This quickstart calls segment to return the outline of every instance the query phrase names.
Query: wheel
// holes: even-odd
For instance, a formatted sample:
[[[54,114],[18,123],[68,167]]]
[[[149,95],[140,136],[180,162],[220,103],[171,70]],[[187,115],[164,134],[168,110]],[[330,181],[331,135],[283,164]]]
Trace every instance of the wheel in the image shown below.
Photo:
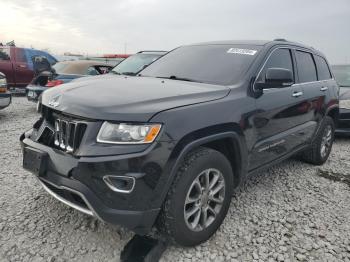
[[[304,152],[301,156],[303,161],[316,165],[322,165],[328,158],[331,151],[334,139],[334,135],[335,127],[333,119],[330,117],[326,116],[315,139],[312,144],[310,148]]]
[[[173,242],[185,246],[192,246],[197,245],[207,240],[214,234],[221,224],[227,213],[229,207],[233,189],[233,174],[231,164],[223,154],[215,150],[207,148],[198,148],[187,155],[183,161],[177,173],[173,183],[169,191],[157,223],[158,230]]]

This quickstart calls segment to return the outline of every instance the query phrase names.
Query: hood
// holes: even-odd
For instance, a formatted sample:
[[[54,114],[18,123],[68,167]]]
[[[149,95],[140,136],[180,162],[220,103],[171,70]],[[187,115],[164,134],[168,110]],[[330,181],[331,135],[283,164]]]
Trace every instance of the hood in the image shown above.
[[[350,99],[350,87],[340,87],[340,94],[339,99],[342,100],[346,100]]]
[[[104,120],[127,121],[148,121],[155,114],[162,111],[178,107],[199,103],[215,100],[225,97],[229,92],[229,87],[206,84],[174,80],[160,79],[148,77],[106,77],[102,78],[91,78],[85,81],[79,81],[61,85],[50,89],[43,93],[42,100],[42,104],[65,113],[86,118]]]
[[[73,82],[77,82],[88,81],[92,80],[103,79],[119,77],[125,77],[123,76],[110,73],[108,73],[106,74],[99,75],[93,76],[86,76],[77,78],[73,80]]]

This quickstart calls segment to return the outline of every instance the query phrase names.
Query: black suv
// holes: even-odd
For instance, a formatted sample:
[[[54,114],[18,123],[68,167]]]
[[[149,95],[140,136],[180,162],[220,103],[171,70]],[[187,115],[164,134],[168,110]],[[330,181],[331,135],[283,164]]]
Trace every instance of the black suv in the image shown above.
[[[59,200],[72,207],[107,222],[123,225],[139,234],[147,234],[154,225],[166,236],[181,245],[192,246],[207,240],[220,226],[228,210],[233,192],[249,175],[289,157],[297,154],[307,162],[317,165],[323,164],[329,156],[334,138],[334,126],[338,113],[338,88],[325,57],[313,48],[283,40],[273,41],[236,41],[203,43],[179,47],[157,60],[135,77],[106,78],[66,84],[45,92],[39,105],[41,117],[32,128],[21,136],[24,168],[34,173],[45,190]]]

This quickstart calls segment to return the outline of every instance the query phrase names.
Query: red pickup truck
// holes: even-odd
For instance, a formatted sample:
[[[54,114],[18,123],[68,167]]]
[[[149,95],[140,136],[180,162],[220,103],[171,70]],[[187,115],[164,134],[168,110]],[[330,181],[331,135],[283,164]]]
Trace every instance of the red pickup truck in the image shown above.
[[[8,86],[12,88],[13,87],[26,87],[30,83],[34,76],[33,63],[32,58],[35,56],[45,56],[51,65],[57,62],[56,58],[55,58],[46,52],[38,50],[26,48],[21,48],[10,46],[0,46],[0,72],[4,73],[7,79]]]

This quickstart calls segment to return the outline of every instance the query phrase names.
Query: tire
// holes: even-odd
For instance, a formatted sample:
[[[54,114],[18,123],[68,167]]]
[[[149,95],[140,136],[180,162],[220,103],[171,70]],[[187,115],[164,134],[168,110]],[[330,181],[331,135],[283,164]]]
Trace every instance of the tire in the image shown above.
[[[303,152],[301,156],[301,159],[306,162],[315,165],[321,165],[326,162],[328,158],[331,151],[335,135],[335,127],[334,122],[332,118],[328,116],[326,116],[322,123],[319,131],[318,132],[316,137],[312,143],[310,148]]]
[[[230,204],[233,191],[233,174],[231,164],[223,154],[215,150],[207,148],[201,147],[187,154],[182,162],[167,196],[157,222],[157,228],[166,238],[172,242],[184,246],[194,246],[206,241],[214,234],[221,224],[227,213]],[[209,196],[219,189],[220,189],[214,196]],[[193,210],[198,210],[190,216]],[[223,183],[225,186],[221,189]],[[211,184],[211,190],[208,190]],[[204,213],[207,213],[206,219]],[[205,180],[208,176],[209,180]],[[188,219],[184,218],[188,215]]]

